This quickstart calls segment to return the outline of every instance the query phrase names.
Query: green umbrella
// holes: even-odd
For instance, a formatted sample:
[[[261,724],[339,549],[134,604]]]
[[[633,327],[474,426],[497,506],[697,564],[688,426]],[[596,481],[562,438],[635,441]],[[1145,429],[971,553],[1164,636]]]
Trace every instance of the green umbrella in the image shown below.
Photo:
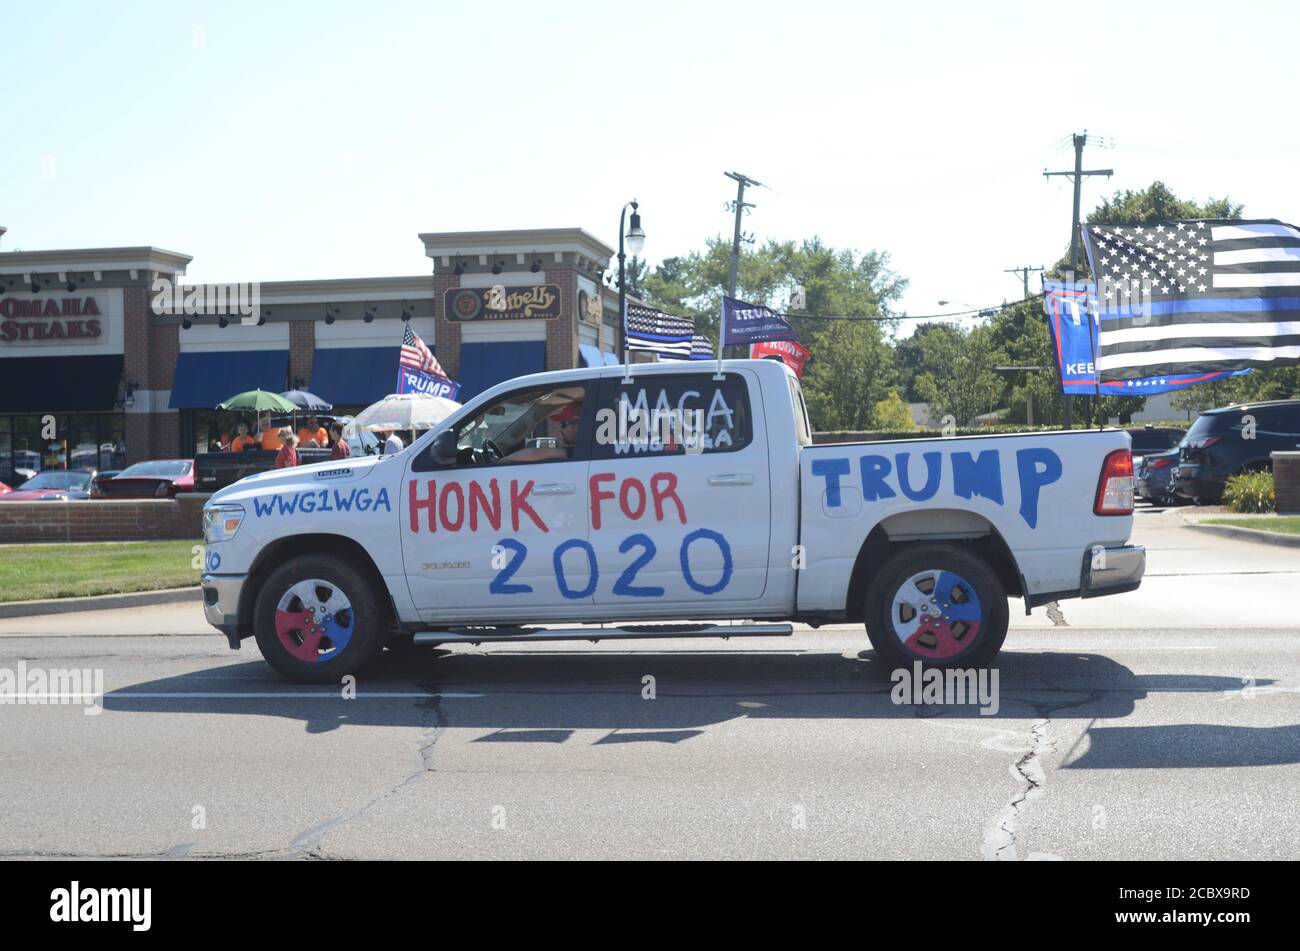
[[[240,411],[293,413],[299,408],[293,403],[276,393],[258,389],[238,394],[218,404],[216,408],[220,410]]]

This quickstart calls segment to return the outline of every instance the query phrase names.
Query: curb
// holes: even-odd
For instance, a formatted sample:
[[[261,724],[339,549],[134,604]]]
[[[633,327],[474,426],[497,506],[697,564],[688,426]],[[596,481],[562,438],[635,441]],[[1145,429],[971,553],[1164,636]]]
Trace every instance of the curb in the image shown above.
[[[1290,547],[1300,548],[1300,535],[1291,535],[1233,526],[1211,525],[1205,525],[1183,518],[1184,524],[1194,529],[1240,540]]]
[[[82,597],[0,603],[0,619],[29,617],[33,616],[139,607],[152,605],[200,602],[202,598],[201,586],[182,588]]]

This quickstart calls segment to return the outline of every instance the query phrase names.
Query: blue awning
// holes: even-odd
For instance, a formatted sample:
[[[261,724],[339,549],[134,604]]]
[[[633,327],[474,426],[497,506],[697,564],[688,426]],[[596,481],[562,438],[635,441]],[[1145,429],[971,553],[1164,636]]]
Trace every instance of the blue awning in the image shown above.
[[[602,354],[598,347],[593,345],[579,343],[579,350],[584,362],[587,367],[599,367],[605,365]]]
[[[169,407],[173,409],[210,409],[236,394],[257,389],[278,393],[287,389],[289,354],[288,350],[245,350],[241,351],[181,352],[178,357]]]
[[[621,365],[622,362],[618,355],[614,353],[604,352],[602,355],[604,365],[610,366]]]
[[[545,369],[546,343],[540,340],[484,343],[465,343],[461,344],[458,376],[462,387],[457,400],[465,402],[500,382],[529,374],[541,372]]]
[[[389,347],[316,349],[314,353],[310,390],[335,406],[368,405],[396,392],[400,347]]]

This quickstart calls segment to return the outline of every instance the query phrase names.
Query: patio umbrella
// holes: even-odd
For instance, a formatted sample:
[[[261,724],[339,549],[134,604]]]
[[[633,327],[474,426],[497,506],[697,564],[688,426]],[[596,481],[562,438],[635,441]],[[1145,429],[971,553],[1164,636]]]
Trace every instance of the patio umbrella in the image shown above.
[[[328,403],[316,395],[306,391],[298,390],[290,390],[280,395],[302,410],[314,413],[325,413],[332,410],[332,404]]]
[[[292,413],[298,408],[294,403],[273,392],[263,391],[259,389],[238,394],[218,404],[216,408],[220,410],[262,412],[271,412]]]
[[[391,395],[371,405],[357,415],[351,424],[357,428],[371,431],[400,430],[428,430],[460,408],[461,404],[443,397],[412,393]]]

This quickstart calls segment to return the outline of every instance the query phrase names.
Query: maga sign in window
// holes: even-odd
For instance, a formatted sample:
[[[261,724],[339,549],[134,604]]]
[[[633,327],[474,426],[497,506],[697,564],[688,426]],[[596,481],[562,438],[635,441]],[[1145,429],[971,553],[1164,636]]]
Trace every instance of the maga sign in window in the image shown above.
[[[596,460],[650,455],[729,452],[745,448],[752,440],[752,417],[746,384],[741,376],[732,373],[719,380],[703,373],[694,375],[648,375],[626,382],[618,378],[607,379],[601,393],[601,401],[596,414],[593,455]]]

